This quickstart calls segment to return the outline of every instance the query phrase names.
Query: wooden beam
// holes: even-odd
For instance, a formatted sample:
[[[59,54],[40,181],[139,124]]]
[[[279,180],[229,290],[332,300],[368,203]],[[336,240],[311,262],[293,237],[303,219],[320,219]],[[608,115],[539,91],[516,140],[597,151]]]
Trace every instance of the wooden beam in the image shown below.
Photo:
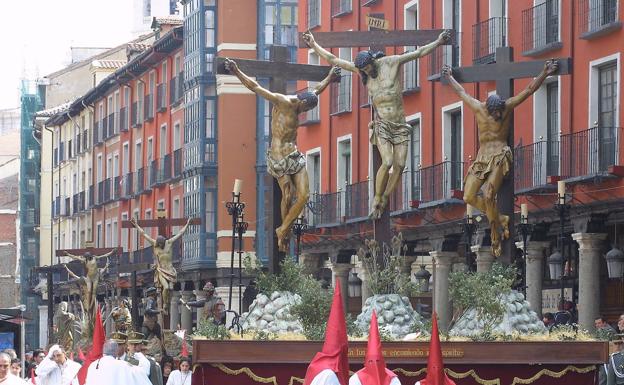
[[[257,77],[276,78],[287,80],[320,81],[327,76],[331,68],[330,66],[324,66],[278,62],[253,60],[248,59],[230,58],[236,62],[241,71],[252,77]],[[231,75],[230,72],[225,70],[224,63],[225,58],[217,57],[217,74],[222,74]],[[277,92],[281,90],[271,90]]]
[[[531,78],[537,76],[543,69],[546,60],[536,61],[514,62],[479,65],[468,67],[453,68],[453,76],[459,83],[478,82],[491,81],[505,79],[512,79]],[[559,63],[559,69],[556,75],[566,75],[571,73],[572,69],[572,58],[556,58]]]
[[[118,253],[122,252],[121,248],[116,248],[92,248],[74,249],[70,249],[56,250],[55,255],[58,256],[66,256],[66,252],[73,255],[81,256],[88,252],[96,256],[105,254],[113,250],[117,250]]]
[[[381,30],[369,31],[320,32],[313,34],[315,41],[321,46],[325,48],[350,47],[389,46],[423,46],[436,40],[445,29],[436,29],[434,30],[401,30],[385,31]],[[302,37],[303,33],[299,33],[299,48],[309,48]],[[454,41],[449,41],[442,44],[451,45]],[[456,35],[452,33],[452,36]]]

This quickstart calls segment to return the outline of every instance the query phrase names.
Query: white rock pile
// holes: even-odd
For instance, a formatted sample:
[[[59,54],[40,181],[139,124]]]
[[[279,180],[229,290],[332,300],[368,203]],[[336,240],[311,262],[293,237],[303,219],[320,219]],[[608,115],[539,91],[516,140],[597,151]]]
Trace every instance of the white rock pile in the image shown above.
[[[368,333],[371,316],[374,309],[377,314],[379,328],[390,334],[392,338],[398,339],[402,338],[415,330],[419,330],[423,328],[422,318],[412,307],[407,297],[402,297],[397,294],[389,294],[385,295],[375,295],[367,299],[361,313],[357,316],[356,323],[363,333]]]
[[[501,322],[493,328],[492,333],[502,335],[511,335],[515,333],[523,334],[534,333],[546,333],[547,329],[534,311],[530,310],[529,303],[524,297],[522,293],[513,290],[508,293],[500,295],[500,299],[504,304],[506,311]],[[482,334],[484,330],[484,323],[483,319],[478,317],[475,309],[468,309],[460,318],[449,333],[452,336],[472,337]]]
[[[301,333],[302,327],[299,321],[292,315],[290,310],[291,306],[301,302],[301,298],[298,294],[294,294],[290,292],[279,292],[275,291],[270,296],[260,293],[256,297],[249,308],[249,312],[242,314],[243,326],[243,330],[255,330],[276,333]]]

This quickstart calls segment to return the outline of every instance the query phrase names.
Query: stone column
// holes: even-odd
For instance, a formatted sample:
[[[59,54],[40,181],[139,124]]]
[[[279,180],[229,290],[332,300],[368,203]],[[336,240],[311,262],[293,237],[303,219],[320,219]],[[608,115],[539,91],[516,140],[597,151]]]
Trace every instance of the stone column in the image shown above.
[[[579,244],[579,265],[578,269],[579,279],[578,308],[579,317],[578,324],[590,331],[594,330],[594,319],[599,316],[600,302],[600,281],[599,277],[601,258],[601,253],[604,242],[607,238],[607,234],[601,233],[574,233],[571,238]]]
[[[333,277],[333,281],[336,282],[336,278],[340,280],[340,287],[342,295],[343,303],[343,308],[346,315],[348,308],[348,283],[349,273],[353,266],[354,265],[343,263],[333,263],[332,266]]]
[[[492,253],[491,246],[473,245],[470,250],[476,254],[476,258],[477,272],[486,272],[490,270],[492,265],[496,259]]]
[[[192,330],[192,311],[185,306],[181,306],[181,328],[186,330],[187,334],[191,334]],[[186,302],[190,301],[192,296],[190,291],[182,291],[181,295],[182,299]]]
[[[194,284],[195,289],[193,292],[195,295],[197,301],[201,300],[206,298],[206,295],[204,291],[203,291],[199,281],[195,281]],[[203,318],[204,316],[204,311],[203,307],[199,308],[195,308],[197,313],[196,318],[198,324]]]
[[[368,298],[372,296],[372,294],[368,286],[368,282],[369,278],[368,273],[366,269],[363,265],[361,261],[358,264],[358,278],[360,278],[362,282],[361,291],[362,308],[363,306],[364,308],[365,303]]]
[[[536,312],[541,320],[542,308],[542,288],[544,272],[543,260],[544,258],[544,250],[548,249],[550,245],[550,242],[542,241],[527,241],[526,260],[525,264],[526,274],[526,298],[530,305],[530,309]],[[516,242],[516,247],[522,250],[524,246],[523,242]]]
[[[443,331],[447,331],[452,315],[452,306],[450,302],[449,289],[449,275],[454,260],[457,256],[457,252],[437,251],[430,252],[433,259],[434,265],[434,290],[433,294],[434,300],[434,309],[438,316],[440,329]]]
[[[181,324],[180,315],[180,301],[181,296],[180,292],[176,290],[172,290],[171,293],[170,316],[170,320],[169,324],[171,330],[177,330],[177,324]]]

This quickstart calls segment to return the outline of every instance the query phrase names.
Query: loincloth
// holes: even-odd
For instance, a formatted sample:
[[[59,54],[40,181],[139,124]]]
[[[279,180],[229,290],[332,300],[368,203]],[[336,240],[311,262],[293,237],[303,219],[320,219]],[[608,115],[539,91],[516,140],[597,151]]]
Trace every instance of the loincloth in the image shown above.
[[[508,146],[504,146],[498,153],[492,154],[487,154],[479,153],[474,161],[470,166],[466,175],[472,175],[481,180],[486,180],[491,172],[495,169],[501,167],[503,168],[503,175],[507,175],[510,171],[513,159],[511,148]]]
[[[377,118],[368,126],[372,126],[372,131],[370,141],[372,144],[377,145],[377,141],[382,142],[378,144],[383,144],[382,141],[389,142],[394,145],[402,144],[409,141],[412,128],[413,127],[406,123],[397,123]]]
[[[278,160],[273,159],[269,151],[267,151],[266,159],[268,171],[273,177],[278,178],[287,175],[292,175],[296,174],[304,168],[306,164],[305,157],[302,153],[295,149],[295,150],[283,158]]]
[[[172,265],[169,269],[165,269],[157,265],[155,268],[154,273],[154,280],[158,286],[160,283],[159,277],[162,276],[165,280],[171,284],[177,282],[177,273],[174,267]]]

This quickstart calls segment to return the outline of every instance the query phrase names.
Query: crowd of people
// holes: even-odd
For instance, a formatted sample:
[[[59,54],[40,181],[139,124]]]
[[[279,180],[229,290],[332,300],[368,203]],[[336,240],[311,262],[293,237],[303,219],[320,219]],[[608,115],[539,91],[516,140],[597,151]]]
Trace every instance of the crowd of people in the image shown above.
[[[132,332],[126,334],[118,332],[112,334],[111,338],[103,344],[103,356],[87,365],[86,378],[83,383],[79,382],[79,373],[84,363],[80,358],[69,357],[64,348],[58,345],[51,346],[46,352],[42,350],[36,350],[25,355],[25,371],[20,360],[13,349],[7,349],[0,353],[0,385],[104,385],[117,384],[140,385],[191,385],[191,372],[192,362],[187,358],[177,359],[177,366],[173,358],[166,356],[158,363],[143,351],[146,344],[142,333]]]

